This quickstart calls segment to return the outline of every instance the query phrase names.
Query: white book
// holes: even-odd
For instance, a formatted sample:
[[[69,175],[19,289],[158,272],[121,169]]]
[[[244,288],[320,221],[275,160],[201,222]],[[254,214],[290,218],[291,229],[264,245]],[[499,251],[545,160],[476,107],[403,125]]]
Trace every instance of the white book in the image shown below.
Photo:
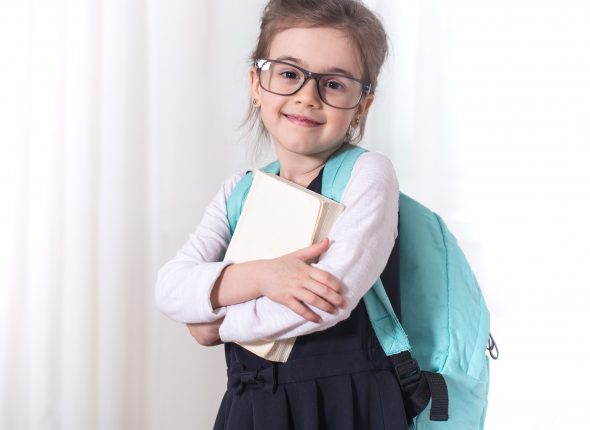
[[[330,230],[337,218],[344,209],[343,205],[276,175],[255,170],[253,182],[245,202],[233,236],[229,245],[224,259],[236,263],[261,259],[273,259],[316,243],[328,236]],[[286,362],[294,344],[295,338],[280,341],[262,340],[241,346],[259,356],[271,361]]]

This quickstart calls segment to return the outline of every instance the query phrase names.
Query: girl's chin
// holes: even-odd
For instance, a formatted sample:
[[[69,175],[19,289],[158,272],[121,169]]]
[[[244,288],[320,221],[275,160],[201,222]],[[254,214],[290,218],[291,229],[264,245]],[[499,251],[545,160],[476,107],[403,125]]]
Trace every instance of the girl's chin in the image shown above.
[[[275,140],[275,147],[277,151],[284,151],[301,155],[316,155],[328,152],[332,152],[336,150],[341,146],[343,142],[327,145],[319,145],[315,142],[304,142],[300,141],[294,142],[279,143]]]

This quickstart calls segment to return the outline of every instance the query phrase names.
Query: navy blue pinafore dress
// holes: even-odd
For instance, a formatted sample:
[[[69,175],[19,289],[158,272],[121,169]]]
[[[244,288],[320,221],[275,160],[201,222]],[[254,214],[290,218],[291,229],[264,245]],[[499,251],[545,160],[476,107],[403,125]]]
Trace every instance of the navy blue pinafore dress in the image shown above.
[[[276,363],[260,358],[234,343],[225,344],[228,385],[215,421],[214,430],[405,430],[407,425],[400,388],[389,361],[382,350],[371,325],[362,299],[349,318],[326,330],[298,337],[286,363]],[[322,172],[307,187],[320,194]]]

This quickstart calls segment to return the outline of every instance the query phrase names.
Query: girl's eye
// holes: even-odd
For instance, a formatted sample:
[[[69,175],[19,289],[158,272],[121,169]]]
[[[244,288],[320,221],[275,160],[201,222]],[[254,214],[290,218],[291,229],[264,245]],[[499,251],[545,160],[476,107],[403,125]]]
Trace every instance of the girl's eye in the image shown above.
[[[324,85],[327,89],[340,92],[344,91],[348,88],[342,82],[333,78],[329,79],[324,82]]]
[[[293,80],[297,80],[301,77],[299,77],[299,72],[295,70],[282,70],[284,71],[280,71],[279,74],[280,76],[286,79]]]

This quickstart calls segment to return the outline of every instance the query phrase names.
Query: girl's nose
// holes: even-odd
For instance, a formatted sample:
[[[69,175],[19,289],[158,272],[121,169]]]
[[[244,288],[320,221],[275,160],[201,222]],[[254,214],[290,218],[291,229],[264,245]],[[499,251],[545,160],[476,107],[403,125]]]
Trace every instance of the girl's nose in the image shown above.
[[[309,79],[298,92],[294,94],[295,101],[303,104],[310,107],[315,107],[317,108],[321,106],[321,99],[318,93],[317,87],[317,83],[315,79]]]

